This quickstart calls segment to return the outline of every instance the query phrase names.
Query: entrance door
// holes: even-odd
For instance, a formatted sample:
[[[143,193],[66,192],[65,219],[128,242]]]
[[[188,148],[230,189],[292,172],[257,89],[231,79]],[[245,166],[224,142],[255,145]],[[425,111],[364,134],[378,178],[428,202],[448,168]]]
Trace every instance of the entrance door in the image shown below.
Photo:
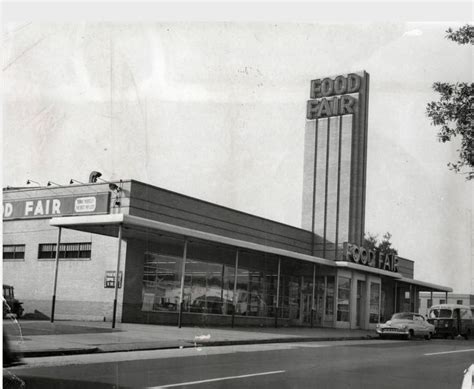
[[[366,298],[365,300],[366,290],[366,282],[362,280],[357,280],[357,287],[356,310],[356,327],[361,329],[364,325],[365,311]]]
[[[315,310],[314,325],[322,327],[324,322],[325,302],[325,277],[323,276],[316,277],[315,294]]]

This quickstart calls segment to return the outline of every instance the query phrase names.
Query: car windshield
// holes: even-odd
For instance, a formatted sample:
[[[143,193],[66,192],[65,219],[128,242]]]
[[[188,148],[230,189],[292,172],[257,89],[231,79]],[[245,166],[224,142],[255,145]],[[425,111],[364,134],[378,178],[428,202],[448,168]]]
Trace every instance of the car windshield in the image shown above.
[[[407,313],[395,313],[391,318],[391,320],[413,320],[413,314]]]
[[[449,309],[434,309],[430,311],[429,316],[431,318],[451,318],[452,316],[452,311]]]

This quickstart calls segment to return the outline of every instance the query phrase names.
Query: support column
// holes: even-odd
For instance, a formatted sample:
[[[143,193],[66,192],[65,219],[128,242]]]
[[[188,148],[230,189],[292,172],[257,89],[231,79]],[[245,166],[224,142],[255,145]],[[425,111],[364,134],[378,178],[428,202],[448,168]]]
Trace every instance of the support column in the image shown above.
[[[180,296],[180,300],[178,318],[178,328],[181,328],[182,324],[182,316],[184,297],[184,288],[185,274],[185,270],[187,254],[187,247],[188,241],[186,238],[184,242],[183,259],[182,264],[181,281]]]
[[[118,293],[119,272],[120,268],[121,251],[122,233],[122,224],[119,224],[118,237],[118,245],[117,264],[115,277],[114,292],[113,312],[112,321],[112,328],[115,328],[116,320],[117,299]]]
[[[58,273],[59,259],[60,247],[61,239],[62,227],[58,227],[58,233],[56,249],[55,264],[55,272],[53,286],[52,303],[51,312],[51,316],[50,320],[52,324],[54,321],[55,308],[57,283]]]
[[[276,300],[275,319],[275,328],[277,328],[278,324],[279,305],[279,301],[280,283],[280,277],[281,261],[281,257],[278,257],[278,265],[277,284],[277,291]]]
[[[434,306],[433,301],[433,290],[430,291],[431,306],[427,307],[429,309],[433,304]]]
[[[445,292],[445,301],[446,299],[445,303],[448,304],[448,292]]]
[[[398,294],[397,283],[395,280],[394,299],[394,308],[393,313],[397,313],[397,306]]]
[[[238,272],[238,271],[239,251],[240,250],[236,250],[235,265],[234,281],[233,300],[232,322],[231,325],[233,329],[234,326],[235,314],[237,306],[237,292]]]
[[[310,323],[312,329],[313,327],[314,318],[315,304],[315,287],[316,269],[316,264],[314,264],[313,267],[312,289],[312,297],[311,312]]]

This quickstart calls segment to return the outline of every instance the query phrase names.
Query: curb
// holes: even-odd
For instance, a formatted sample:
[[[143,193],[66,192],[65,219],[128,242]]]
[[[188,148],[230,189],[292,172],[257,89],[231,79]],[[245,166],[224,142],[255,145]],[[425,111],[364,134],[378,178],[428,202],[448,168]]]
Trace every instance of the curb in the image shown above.
[[[38,350],[34,350],[24,351],[19,353],[20,356],[26,358],[56,356],[79,355],[97,353],[100,349],[97,347],[89,347],[87,348],[63,349]]]
[[[295,343],[304,342],[327,341],[371,340],[377,338],[368,335],[366,336],[340,337],[309,337],[287,338],[260,339],[250,340],[230,340],[216,341],[200,342],[186,341],[186,344],[161,346],[157,345],[143,348],[134,346],[128,347],[125,343],[124,347],[115,349],[103,349],[99,347],[70,349],[45,350],[25,351],[21,354],[25,358],[74,355],[89,354],[99,354],[125,352],[138,351],[166,350],[173,349],[201,347],[233,346],[240,345],[270,344],[275,343]]]

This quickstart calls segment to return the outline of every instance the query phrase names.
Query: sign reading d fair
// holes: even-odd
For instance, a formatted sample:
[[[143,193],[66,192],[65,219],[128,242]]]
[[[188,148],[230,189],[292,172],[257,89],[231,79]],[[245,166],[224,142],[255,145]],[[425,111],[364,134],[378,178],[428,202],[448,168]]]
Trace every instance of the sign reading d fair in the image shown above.
[[[32,198],[17,200],[3,201],[3,220],[42,218],[48,217],[76,215],[93,214],[103,214],[109,212],[109,205],[110,193],[98,193],[78,196],[65,196]]]

